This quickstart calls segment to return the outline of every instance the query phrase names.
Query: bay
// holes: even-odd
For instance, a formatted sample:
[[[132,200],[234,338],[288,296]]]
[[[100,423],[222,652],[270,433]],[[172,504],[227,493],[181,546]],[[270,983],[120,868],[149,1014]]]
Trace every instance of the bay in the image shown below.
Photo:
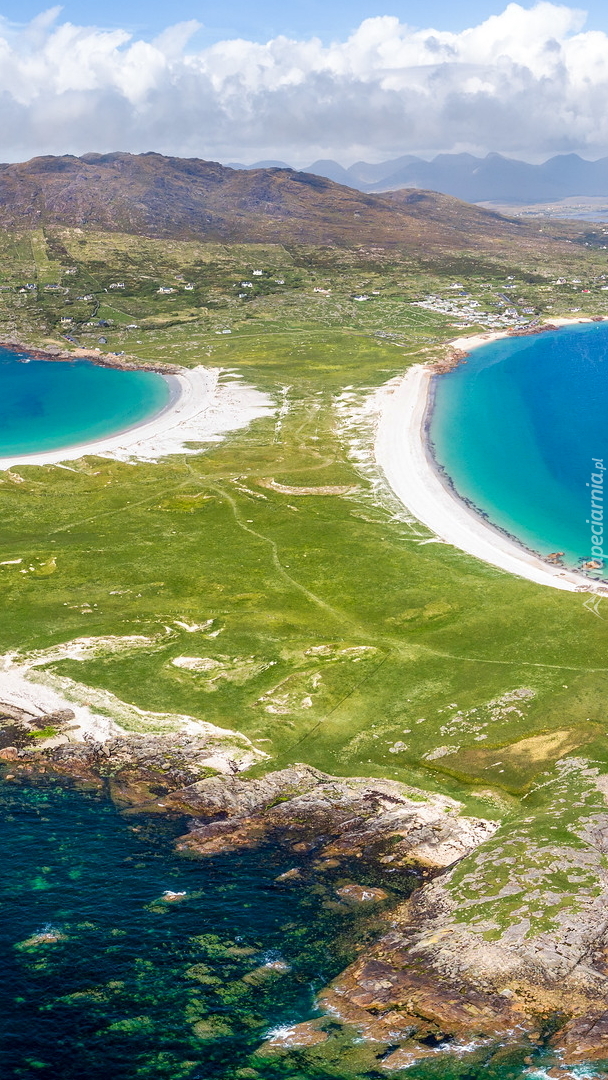
[[[565,566],[586,571],[591,577],[604,578],[605,558],[592,543],[592,531],[601,538],[603,523],[603,468],[608,466],[608,323],[576,324],[533,336],[504,338],[472,350],[466,363],[437,379],[429,432],[434,457],[460,497],[468,501],[497,526],[542,556],[562,551]],[[608,542],[600,549],[608,554]]]
[[[169,383],[158,373],[143,371],[125,371],[117,368],[103,367],[85,360],[51,362],[28,357],[25,353],[2,350],[0,354],[0,457],[45,452],[92,442],[126,430],[150,418],[167,406],[171,395]]]

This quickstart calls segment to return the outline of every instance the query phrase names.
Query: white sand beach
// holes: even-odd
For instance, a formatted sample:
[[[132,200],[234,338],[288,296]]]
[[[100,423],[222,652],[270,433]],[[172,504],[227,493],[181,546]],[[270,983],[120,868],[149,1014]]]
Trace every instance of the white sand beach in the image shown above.
[[[392,380],[379,393],[379,419],[375,449],[376,460],[394,493],[413,515],[442,540],[494,566],[537,583],[568,591],[588,591],[608,594],[608,588],[595,583],[581,574],[548,564],[490,525],[461,500],[442,478],[433,461],[427,443],[425,425],[430,385],[434,372],[431,366],[415,365],[403,376]],[[463,338],[451,343],[455,348],[468,349],[495,339],[496,335],[487,334],[472,338]]]
[[[18,455],[0,458],[0,470],[5,470],[17,465],[51,465],[81,458],[86,455],[95,455],[133,462],[144,461],[153,462],[169,454],[201,452],[184,445],[188,443],[217,442],[226,433],[248,425],[253,420],[259,417],[272,415],[274,407],[270,398],[253,387],[235,380],[223,381],[221,370],[201,366],[164,377],[170,382],[172,393],[169,405],[149,420],[120,433],[92,442],[39,453]]]
[[[463,336],[449,342],[449,347],[459,351],[468,352],[473,349],[497,340],[513,336],[510,330],[502,331],[488,331],[468,336]],[[543,319],[538,328],[550,330],[572,325],[606,321],[604,318],[585,316],[578,317],[574,316]]]

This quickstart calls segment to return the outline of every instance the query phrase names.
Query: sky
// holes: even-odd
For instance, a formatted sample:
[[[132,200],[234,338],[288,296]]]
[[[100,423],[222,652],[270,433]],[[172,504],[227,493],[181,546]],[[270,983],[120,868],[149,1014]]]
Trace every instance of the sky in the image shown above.
[[[346,165],[356,160],[381,161],[412,152],[428,158],[439,152],[500,153],[533,161],[573,151],[595,159],[608,153],[608,5],[592,0],[582,9],[541,0],[536,3],[475,0],[457,4],[443,0],[333,0],[284,3],[277,0],[234,0],[228,6],[199,0],[108,0],[95,6],[83,0],[68,0],[63,7],[45,8],[34,0],[1,0],[0,5],[0,161],[16,161],[43,154],[149,150],[227,162],[281,159],[301,168],[320,158],[333,158]]]
[[[62,18],[78,25],[98,25],[108,28],[124,28],[148,40],[158,35],[170,24],[194,19],[203,25],[195,43],[200,46],[226,39],[243,37],[260,43],[282,34],[292,37],[320,37],[325,44],[337,38],[344,38],[366,18],[393,14],[403,22],[417,28],[431,27],[439,30],[461,31],[503,11],[506,4],[497,0],[379,0],[294,0],[235,0],[219,5],[216,0],[170,0],[169,4],[156,0],[106,0],[102,5],[84,0],[68,0],[62,6]],[[5,0],[0,5],[0,10],[7,20],[25,24],[45,9],[38,0]],[[591,0],[582,6],[588,14],[587,28],[608,31],[608,6],[605,0]]]

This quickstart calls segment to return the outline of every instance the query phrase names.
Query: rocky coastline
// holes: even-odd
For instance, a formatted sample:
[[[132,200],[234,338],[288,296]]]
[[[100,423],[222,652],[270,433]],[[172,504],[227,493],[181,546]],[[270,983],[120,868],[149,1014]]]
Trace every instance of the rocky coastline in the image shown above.
[[[440,375],[449,373],[459,366],[467,361],[470,353],[463,349],[450,347],[443,357],[431,363],[432,370],[434,375]]]
[[[268,1038],[259,1051],[270,1055],[321,1045],[346,1036],[369,1041],[381,1070],[398,1071],[440,1053],[479,1062],[508,1051],[524,1063],[542,1052],[546,1076],[564,1076],[565,1068],[593,1064],[593,1076],[608,1077],[608,844],[608,819],[603,782],[585,762],[572,759],[566,771],[577,778],[583,825],[568,843],[535,846],[527,840],[528,853],[550,861],[541,873],[522,864],[526,827],[465,816],[458,801],[388,780],[329,776],[303,763],[247,777],[236,762],[221,774],[209,768],[210,752],[218,753],[218,737],[199,735],[127,735],[39,749],[11,746],[0,751],[0,772],[6,782],[65,781],[106,790],[128,821],[163,815],[185,824],[175,843],[184,856],[200,858],[273,844],[293,854],[293,867],[280,876],[281,886],[309,884],[336,870],[348,875],[335,897],[338,904],[364,903],[376,911],[375,941],[319,996],[320,1017]],[[551,919],[542,925],[524,914],[525,904],[550,887]],[[576,904],[565,903],[556,886],[559,873],[579,884]],[[500,897],[517,897],[509,919],[497,915]],[[398,885],[407,879],[417,886],[405,902]],[[371,868],[377,887],[368,886]]]
[[[168,375],[181,373],[184,369],[180,366],[160,361],[147,361],[123,354],[103,353],[97,349],[78,347],[72,350],[62,349],[58,346],[50,345],[43,349],[32,346],[16,339],[11,338],[0,342],[0,350],[18,350],[27,353],[30,358],[48,361],[62,361],[87,360],[98,366],[133,371],[145,371]]]

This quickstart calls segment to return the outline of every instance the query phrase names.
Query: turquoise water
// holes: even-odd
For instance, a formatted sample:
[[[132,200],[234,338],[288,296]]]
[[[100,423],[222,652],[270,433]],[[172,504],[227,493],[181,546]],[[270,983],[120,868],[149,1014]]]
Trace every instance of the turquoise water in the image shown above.
[[[466,363],[436,380],[435,402],[430,425],[430,436],[436,460],[451,480],[456,491],[488,516],[489,520],[541,555],[562,552],[565,566],[585,569],[592,577],[607,577],[608,535],[604,542],[604,468],[608,467],[608,323],[576,325],[530,337],[507,338],[472,350]]]
[[[81,444],[106,437],[140,423],[163,409],[170,401],[169,383],[156,373],[100,367],[88,361],[52,362],[30,358],[24,353],[13,352],[3,349],[0,353],[0,457],[49,451]]]

